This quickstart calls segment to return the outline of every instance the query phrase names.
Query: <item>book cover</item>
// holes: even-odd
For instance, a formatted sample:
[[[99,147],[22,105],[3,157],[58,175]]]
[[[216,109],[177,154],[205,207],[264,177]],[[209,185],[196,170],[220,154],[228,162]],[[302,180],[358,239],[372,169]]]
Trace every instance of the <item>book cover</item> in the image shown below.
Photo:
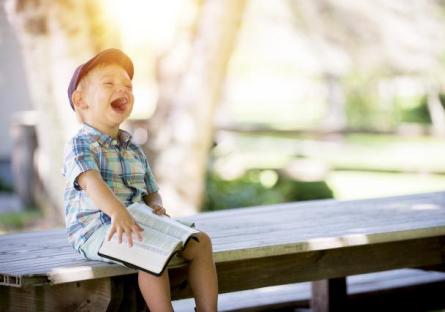
[[[122,263],[126,266],[135,269],[140,269],[157,276],[161,275],[171,259],[175,254],[184,248],[190,238],[193,238],[199,231],[167,216],[154,214],[151,208],[144,204],[140,203],[135,203],[126,208],[136,221],[144,230],[141,233],[144,240],[140,241],[136,238],[133,238],[133,246],[129,248],[127,240],[124,234],[120,245],[116,233],[109,242],[106,238],[100,248],[98,254],[102,257],[108,258]]]

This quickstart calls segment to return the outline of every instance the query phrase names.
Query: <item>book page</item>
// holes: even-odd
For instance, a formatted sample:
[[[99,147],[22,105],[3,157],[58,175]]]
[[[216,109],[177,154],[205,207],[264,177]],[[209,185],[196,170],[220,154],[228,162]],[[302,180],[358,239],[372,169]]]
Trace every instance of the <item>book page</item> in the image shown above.
[[[163,215],[157,215],[153,212],[151,208],[144,204],[140,203],[136,203],[126,207],[140,225],[144,227],[148,227],[178,239],[185,243],[189,236],[199,232],[198,230],[188,227],[181,223],[167,216]]]
[[[154,214],[152,209],[146,205],[141,203],[136,203],[131,205],[127,208],[136,221],[144,230],[142,233],[143,240],[139,242],[134,234],[133,239],[133,247],[129,247],[125,234],[121,244],[119,244],[117,234],[113,235],[112,241],[105,240],[99,250],[99,255],[119,260],[144,269],[155,274],[159,274],[165,267],[175,251],[181,249],[190,236],[199,232],[198,230],[188,227],[169,217],[164,215],[161,216]]]
[[[115,234],[110,241],[106,240],[103,243],[99,251],[102,256],[108,256],[131,264],[145,269],[154,273],[159,274],[165,266],[171,255],[180,245],[180,241],[170,236],[158,232],[147,227],[142,226],[145,230],[142,232],[143,240],[139,241],[136,237],[133,237],[133,246],[129,248],[126,236],[124,234],[121,245],[119,244],[117,235]]]

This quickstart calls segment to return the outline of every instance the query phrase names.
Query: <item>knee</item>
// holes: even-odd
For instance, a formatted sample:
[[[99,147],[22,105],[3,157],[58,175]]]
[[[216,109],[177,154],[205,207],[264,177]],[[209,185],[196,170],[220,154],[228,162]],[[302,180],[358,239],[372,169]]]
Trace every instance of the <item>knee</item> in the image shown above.
[[[180,253],[181,256],[188,260],[192,260],[193,258],[198,257],[202,255],[208,255],[212,253],[212,246],[210,238],[206,233],[202,232],[201,232],[196,235],[197,240],[199,241],[193,240],[193,239],[189,241],[186,248]]]
[[[212,243],[210,237],[205,232],[202,232],[198,233],[197,237],[199,241],[199,247],[206,250],[212,250]]]

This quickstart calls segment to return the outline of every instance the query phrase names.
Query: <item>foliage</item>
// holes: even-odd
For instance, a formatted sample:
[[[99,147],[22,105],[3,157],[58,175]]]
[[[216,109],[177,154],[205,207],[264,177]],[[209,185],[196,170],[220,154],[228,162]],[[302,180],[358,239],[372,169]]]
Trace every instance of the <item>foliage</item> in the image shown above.
[[[411,99],[411,101],[416,101],[415,105],[410,105],[408,108],[402,107],[399,112],[399,118],[401,122],[416,123],[427,125],[431,124],[432,120],[430,114],[428,110],[427,101],[427,96],[425,95],[418,99]],[[439,96],[440,102],[445,109],[445,94],[441,93]]]
[[[427,97],[423,96],[420,100],[418,100],[416,104],[408,108],[403,108],[403,107],[399,109],[399,118],[401,122],[412,123],[427,124],[431,124],[431,118],[428,110],[427,103]]]
[[[382,129],[394,126],[394,117],[390,107],[385,107],[383,108],[376,105],[380,100],[378,96],[377,87],[378,79],[377,79],[371,75],[368,76],[363,74],[352,73],[345,79],[344,83],[346,102],[346,111],[349,128],[374,129]]]
[[[36,209],[28,209],[18,212],[12,212],[4,213],[0,214],[0,231],[14,231],[23,229],[31,223],[36,220],[42,218],[42,212]]]
[[[294,201],[333,198],[333,192],[324,181],[309,182],[297,181],[279,173],[276,183],[272,186],[267,186],[262,183],[260,177],[262,170],[252,169],[241,177],[236,179],[227,181],[218,176],[215,172],[210,172],[207,177],[207,184],[203,210],[205,211],[261,205],[281,203]]]

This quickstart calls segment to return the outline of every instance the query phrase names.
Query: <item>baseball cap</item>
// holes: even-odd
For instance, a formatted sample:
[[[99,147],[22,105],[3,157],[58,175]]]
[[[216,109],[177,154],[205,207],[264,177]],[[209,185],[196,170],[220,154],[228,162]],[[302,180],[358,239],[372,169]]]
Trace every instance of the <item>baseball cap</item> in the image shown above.
[[[80,80],[91,70],[97,65],[104,63],[117,64],[123,67],[128,74],[131,80],[133,78],[134,72],[134,68],[133,64],[131,60],[125,53],[118,49],[111,48],[102,51],[92,58],[86,62],[78,66],[74,72],[69,85],[68,90],[68,96],[71,107],[74,111],[74,105],[72,101],[72,95],[76,89]]]

